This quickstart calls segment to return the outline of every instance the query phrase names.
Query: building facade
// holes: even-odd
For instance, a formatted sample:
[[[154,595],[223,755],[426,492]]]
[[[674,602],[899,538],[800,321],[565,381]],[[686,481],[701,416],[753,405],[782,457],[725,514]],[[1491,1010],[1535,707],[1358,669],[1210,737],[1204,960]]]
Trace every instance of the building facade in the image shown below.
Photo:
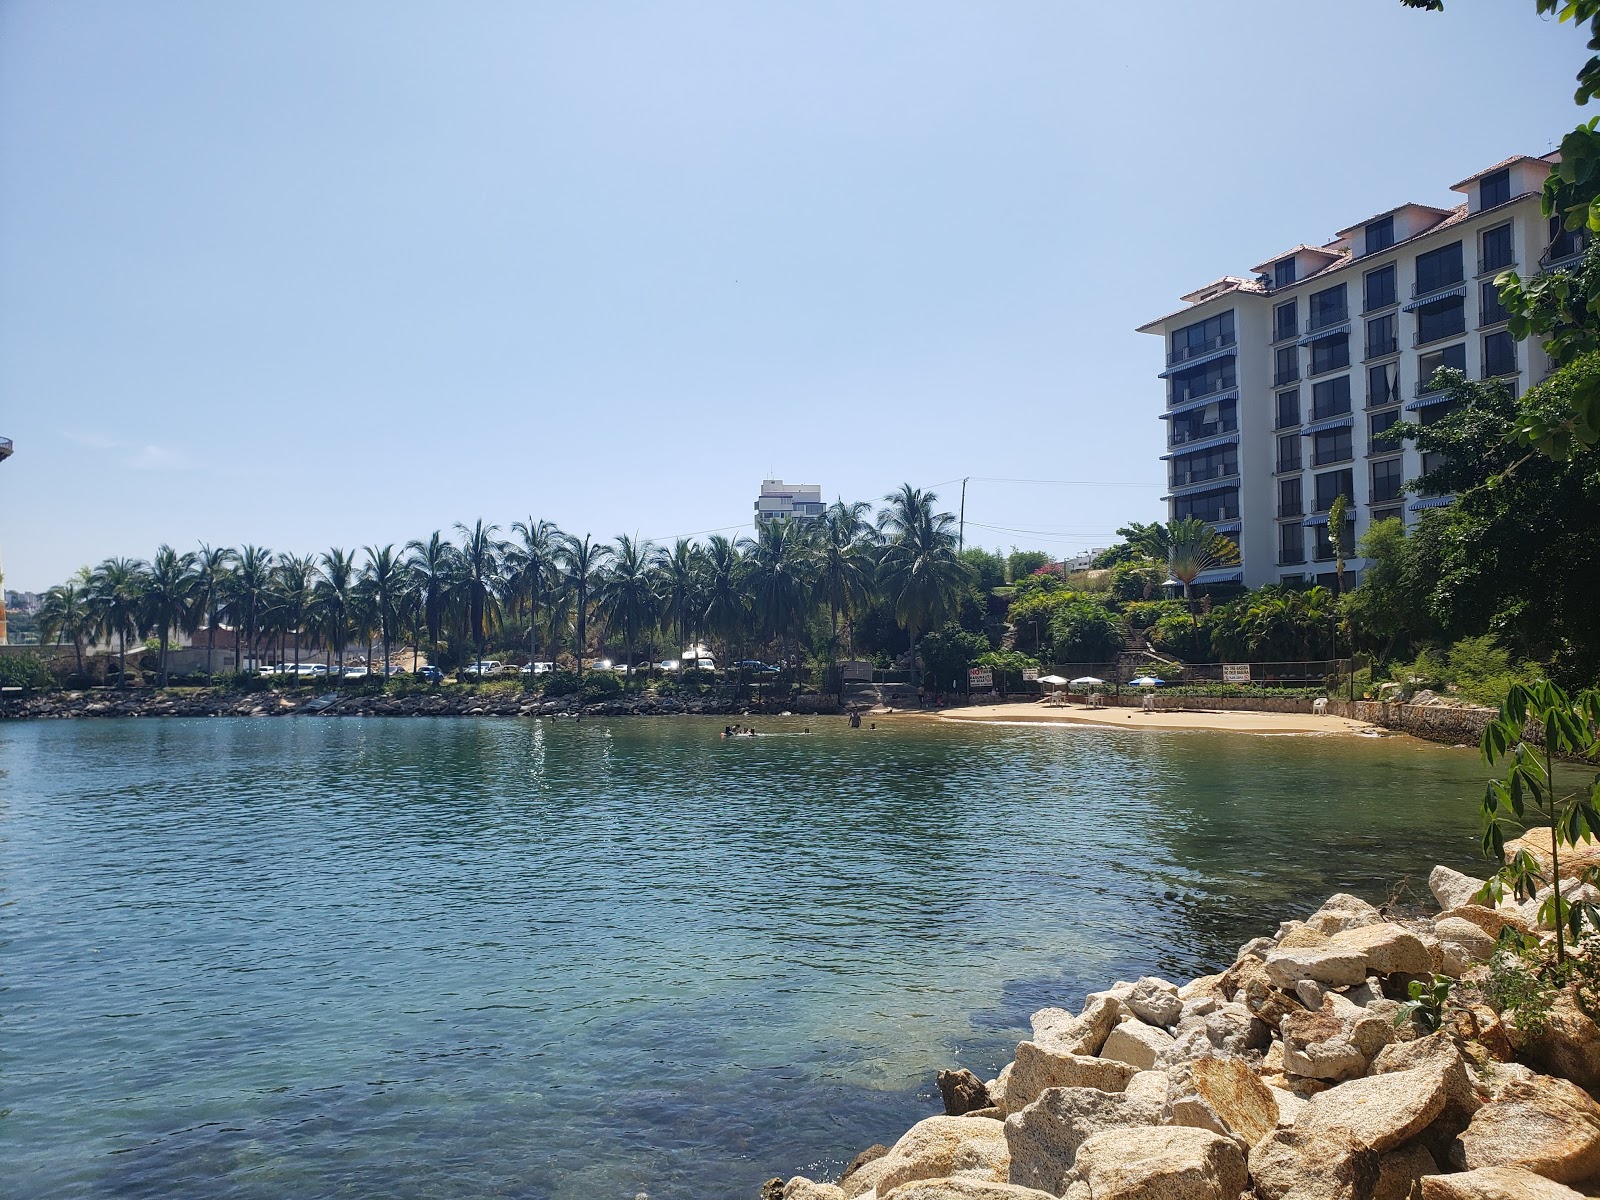
[[[1524,276],[1571,264],[1586,249],[1583,236],[1563,232],[1540,212],[1540,192],[1556,155],[1511,158],[1452,186],[1466,201],[1450,208],[1407,203],[1349,227],[1323,246],[1300,245],[1253,268],[1254,277],[1227,276],[1183,297],[1185,308],[1139,328],[1163,337],[1167,476],[1170,519],[1198,516],[1238,541],[1242,565],[1205,573],[1196,582],[1239,581],[1250,587],[1314,580],[1331,585],[1334,567],[1327,515],[1338,494],[1348,497],[1346,545],[1351,547],[1373,522],[1396,516],[1410,525],[1424,509],[1451,503],[1451,497],[1409,493],[1405,487],[1430,469],[1414,445],[1380,435],[1401,421],[1427,424],[1450,412],[1448,397],[1430,386],[1439,367],[1459,368],[1471,379],[1504,379],[1518,394],[1547,375],[1549,363],[1537,344],[1513,340],[1493,280],[1508,269]],[[1366,562],[1347,550],[1346,570],[1358,576]]]
[[[821,496],[820,485],[809,484],[789,485],[780,480],[763,480],[755,505],[755,524],[776,519],[816,520],[822,516],[825,508]]]

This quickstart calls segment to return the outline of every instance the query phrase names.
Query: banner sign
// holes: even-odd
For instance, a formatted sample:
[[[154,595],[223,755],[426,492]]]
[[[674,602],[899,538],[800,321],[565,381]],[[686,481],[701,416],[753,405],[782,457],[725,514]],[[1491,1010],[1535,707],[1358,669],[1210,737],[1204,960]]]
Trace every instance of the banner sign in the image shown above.
[[[968,674],[968,685],[970,689],[988,689],[993,687],[992,670],[979,668],[970,668]]]
[[[841,663],[842,678],[846,682],[872,682],[874,667],[872,661],[854,660],[846,660]]]
[[[1036,682],[1039,677],[1039,672],[1037,668],[1030,668],[1022,670],[1022,678],[1024,682]]]
[[[1250,664],[1232,664],[1224,663],[1222,667],[1222,678],[1224,683],[1240,683],[1247,684],[1251,682]]]

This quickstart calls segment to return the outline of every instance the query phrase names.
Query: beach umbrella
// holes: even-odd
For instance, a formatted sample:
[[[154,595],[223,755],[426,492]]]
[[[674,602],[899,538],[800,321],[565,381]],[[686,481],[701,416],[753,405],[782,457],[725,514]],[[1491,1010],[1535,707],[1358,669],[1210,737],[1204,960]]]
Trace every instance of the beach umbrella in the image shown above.
[[[1105,686],[1106,680],[1091,676],[1083,676],[1071,680],[1070,683],[1072,687],[1081,688],[1099,686]]]
[[[1129,681],[1129,686],[1148,687],[1156,687],[1163,686],[1164,681],[1157,677],[1147,675],[1136,678]]]
[[[1053,686],[1059,686],[1067,684],[1069,681],[1063,677],[1056,675],[1049,675],[1038,678],[1037,682]]]

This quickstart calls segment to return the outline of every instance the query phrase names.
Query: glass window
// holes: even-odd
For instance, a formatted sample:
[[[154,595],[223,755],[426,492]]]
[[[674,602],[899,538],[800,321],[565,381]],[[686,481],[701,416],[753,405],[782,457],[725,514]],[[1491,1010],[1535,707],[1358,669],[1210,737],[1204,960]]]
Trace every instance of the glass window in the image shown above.
[[[1279,563],[1283,565],[1297,564],[1305,562],[1305,547],[1304,528],[1297,522],[1280,525],[1280,544]]]
[[[1280,288],[1294,283],[1296,279],[1296,266],[1295,261],[1292,257],[1276,262],[1274,266],[1274,286]]]
[[[1400,446],[1398,442],[1378,441],[1377,437],[1400,422],[1400,409],[1392,408],[1375,414],[1368,417],[1369,435],[1369,455],[1400,450]]]
[[[1367,321],[1366,329],[1366,357],[1373,358],[1395,353],[1398,347],[1397,336],[1397,315],[1393,313]]]
[[[1372,483],[1371,502],[1376,503],[1391,501],[1400,498],[1403,486],[1402,459],[1394,458],[1372,463],[1371,467]]]
[[[1346,287],[1343,283],[1313,294],[1308,299],[1308,330],[1324,328],[1343,321],[1347,318]]]
[[[1313,387],[1312,421],[1321,420],[1329,417],[1346,414],[1351,411],[1351,392],[1349,375],[1316,383]]]
[[[1302,490],[1302,479],[1298,476],[1291,478],[1278,480],[1278,517],[1301,516],[1303,511]]]
[[[1490,208],[1508,201],[1511,197],[1510,169],[1504,169],[1485,176],[1480,182],[1480,208]]]
[[[1335,557],[1329,535],[1329,527],[1326,523],[1315,527],[1315,541],[1314,556],[1317,561],[1331,561]],[[1349,558],[1354,552],[1354,544],[1355,522],[1354,518],[1346,518],[1342,545],[1345,556]]]
[[[1235,343],[1234,314],[1231,309],[1211,318],[1174,331],[1171,335],[1171,360],[1176,363]]]
[[[1349,366],[1349,338],[1347,334],[1340,334],[1329,338],[1319,340],[1311,344],[1310,374],[1315,375]]]
[[[1400,402],[1398,363],[1389,363],[1369,368],[1368,375],[1368,391],[1367,406],[1372,409]]]
[[[1234,388],[1236,384],[1235,360],[1231,355],[1171,375],[1172,403],[1178,403]]]
[[[1173,516],[1177,521],[1192,516],[1211,522],[1239,518],[1237,486],[1173,499]]]
[[[1518,369],[1517,365],[1514,340],[1509,332],[1503,331],[1487,335],[1483,340],[1483,371],[1485,378],[1516,373]]]
[[[1459,295],[1417,308],[1417,344],[1421,345],[1460,334],[1465,331],[1464,298]]]
[[[1397,300],[1396,269],[1394,263],[1366,274],[1364,281],[1365,293],[1365,311],[1371,311],[1395,304]]]
[[[1275,365],[1274,384],[1281,385],[1299,380],[1299,352],[1297,346],[1284,346],[1277,349],[1275,353]]]
[[[1415,294],[1419,296],[1460,282],[1464,279],[1462,243],[1458,242],[1418,256],[1416,260],[1417,281]]]
[[[1441,369],[1465,371],[1465,344],[1457,344],[1420,356],[1418,363],[1419,392],[1426,392],[1434,390],[1433,379],[1436,372]]]
[[[1299,389],[1294,389],[1276,395],[1276,428],[1282,429],[1298,425],[1300,422]]]
[[[1390,215],[1368,224],[1364,231],[1365,253],[1371,254],[1394,245],[1394,217]]]
[[[1299,470],[1301,466],[1301,454],[1300,450],[1301,438],[1297,433],[1278,437],[1277,456],[1277,470],[1280,472],[1292,470]]]
[[[1297,300],[1292,299],[1274,307],[1274,341],[1298,336]]]
[[[1354,501],[1353,485],[1353,471],[1349,468],[1315,475],[1316,512],[1325,512],[1330,509],[1335,497],[1341,494],[1345,495],[1350,503]]]
[[[1371,522],[1375,523],[1391,519],[1398,520],[1403,519],[1403,510],[1399,507],[1374,509],[1371,514]]]
[[[1351,461],[1353,457],[1352,430],[1348,427],[1319,432],[1313,435],[1313,466],[1323,466],[1341,462]]]
[[[1481,283],[1480,296],[1480,325],[1492,325],[1506,321],[1510,314],[1500,303],[1498,286],[1492,279]]]
[[[1237,447],[1233,444],[1197,452],[1174,459],[1171,465],[1170,484],[1176,488],[1213,479],[1237,474]]]
[[[1512,227],[1509,223],[1484,232],[1481,236],[1481,255],[1479,267],[1480,273],[1501,269],[1512,265],[1513,259]]]

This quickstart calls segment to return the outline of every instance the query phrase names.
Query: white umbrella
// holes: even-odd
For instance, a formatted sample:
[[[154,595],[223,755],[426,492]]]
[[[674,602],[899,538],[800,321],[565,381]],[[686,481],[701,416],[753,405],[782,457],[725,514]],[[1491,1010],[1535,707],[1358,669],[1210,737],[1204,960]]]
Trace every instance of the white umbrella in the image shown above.
[[[1136,678],[1129,681],[1129,686],[1148,687],[1156,687],[1163,686],[1164,681],[1157,677],[1147,675]]]
[[[1087,676],[1071,679],[1070,684],[1074,687],[1079,687],[1104,686],[1106,681],[1097,677]]]
[[[1063,677],[1056,675],[1049,675],[1038,678],[1037,682],[1053,686],[1059,686],[1067,684],[1069,681]]]

